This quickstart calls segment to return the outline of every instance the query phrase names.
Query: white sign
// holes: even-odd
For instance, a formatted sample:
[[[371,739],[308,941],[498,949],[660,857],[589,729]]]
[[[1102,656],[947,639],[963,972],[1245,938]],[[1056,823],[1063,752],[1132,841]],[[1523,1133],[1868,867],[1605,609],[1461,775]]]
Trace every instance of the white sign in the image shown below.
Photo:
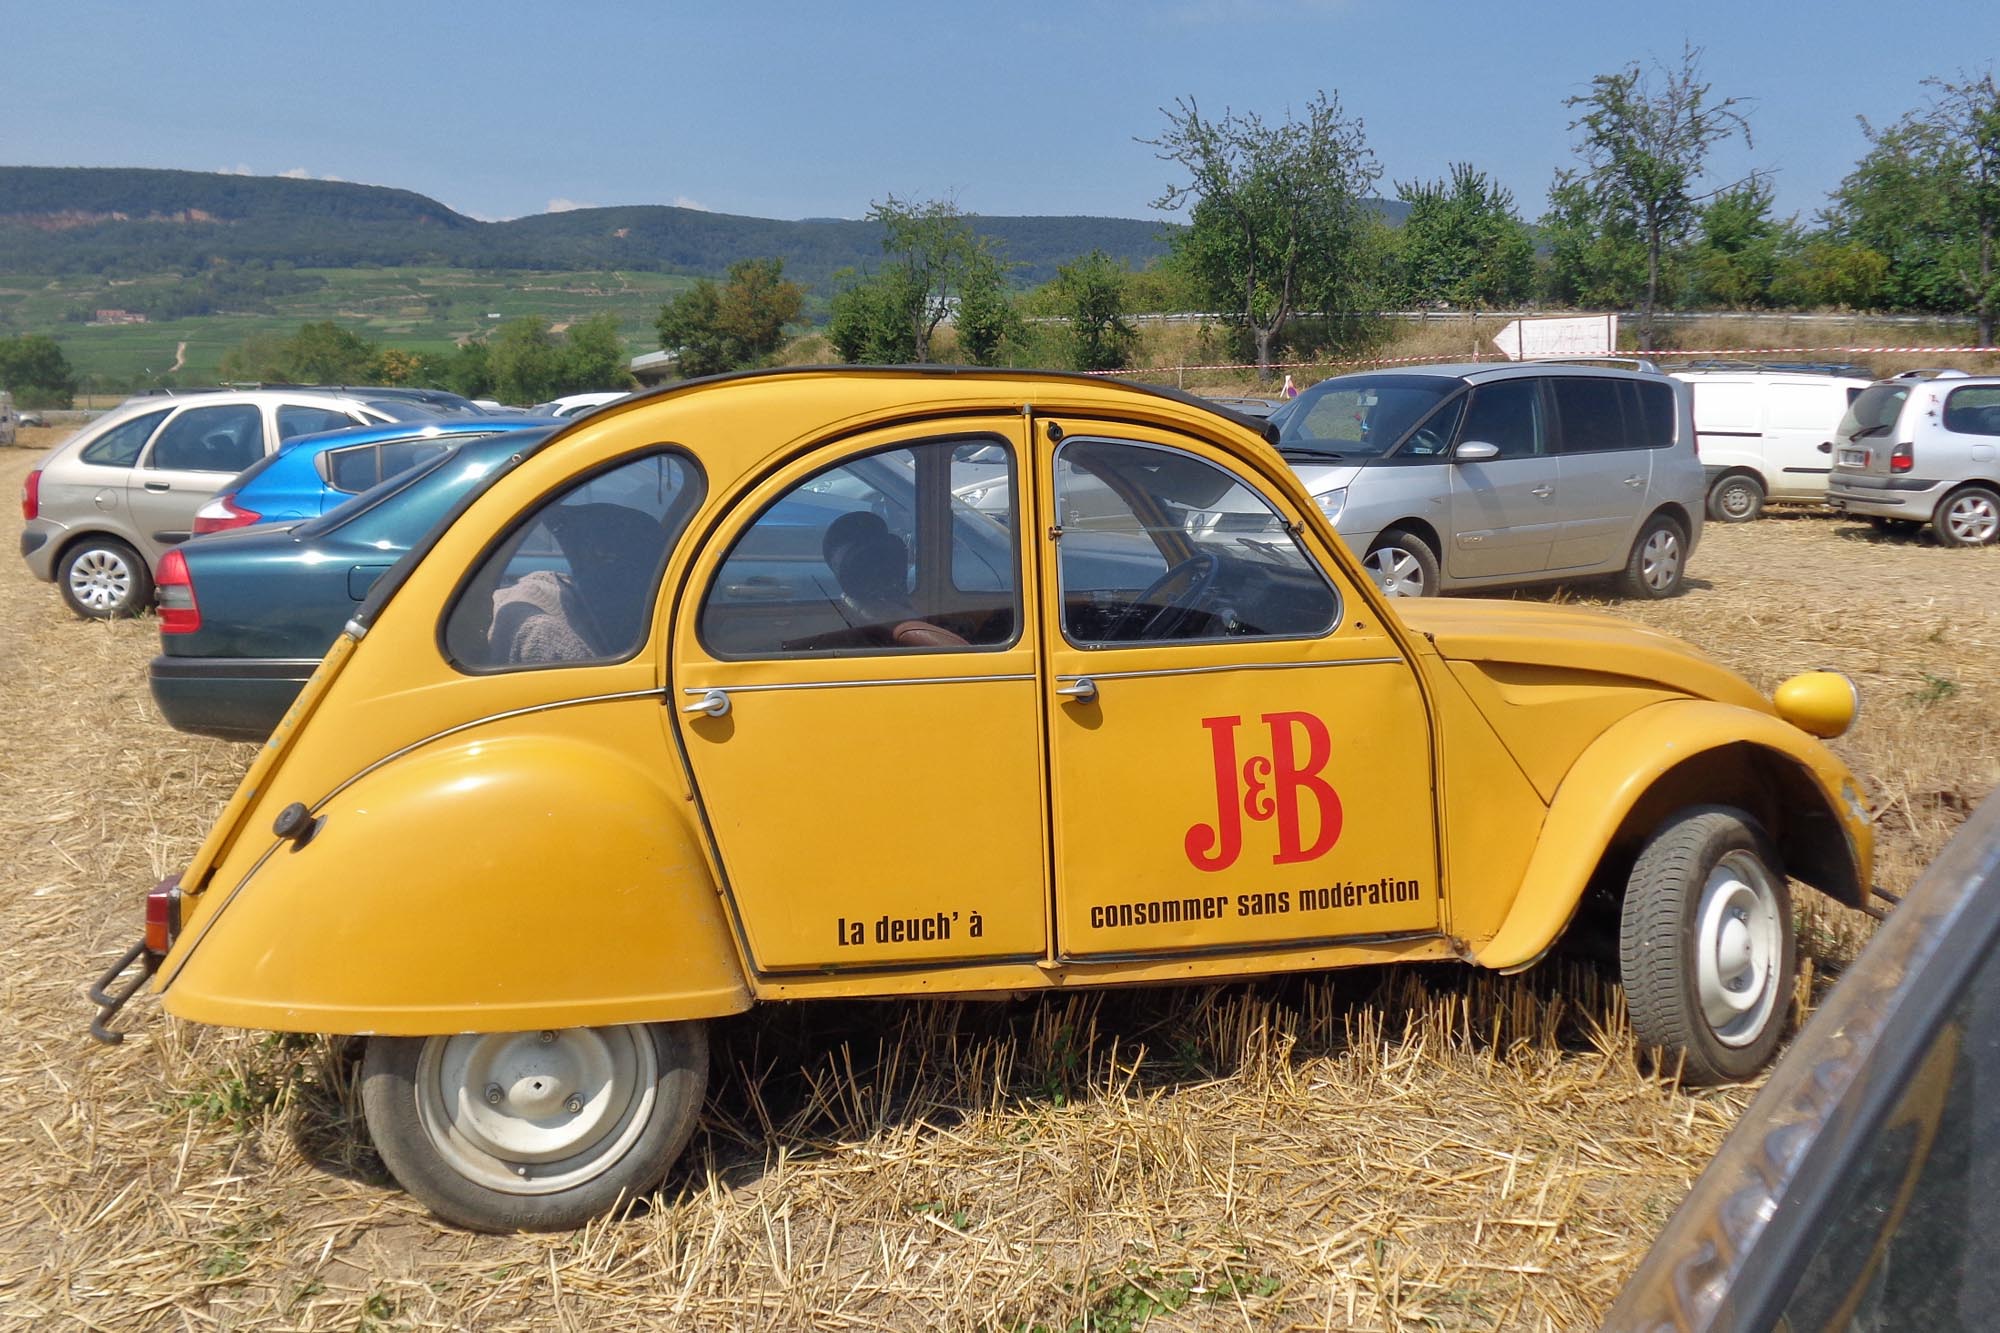
[[[1616,351],[1618,315],[1521,319],[1510,322],[1494,338],[1495,344],[1504,355],[1514,360],[1608,356]]]

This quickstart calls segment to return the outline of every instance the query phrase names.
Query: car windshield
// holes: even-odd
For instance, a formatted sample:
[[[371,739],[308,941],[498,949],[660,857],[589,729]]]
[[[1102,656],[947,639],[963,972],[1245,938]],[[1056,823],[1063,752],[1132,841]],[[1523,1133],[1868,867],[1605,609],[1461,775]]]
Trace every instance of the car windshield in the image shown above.
[[[1854,398],[1843,417],[1837,431],[1838,439],[1851,440],[1884,434],[1893,426],[1911,388],[1907,383],[1886,383],[1871,386]]]
[[[1357,459],[1378,457],[1386,453],[1441,402],[1460,387],[1459,379],[1436,375],[1364,374],[1326,379],[1308,389],[1278,414],[1280,450]]]

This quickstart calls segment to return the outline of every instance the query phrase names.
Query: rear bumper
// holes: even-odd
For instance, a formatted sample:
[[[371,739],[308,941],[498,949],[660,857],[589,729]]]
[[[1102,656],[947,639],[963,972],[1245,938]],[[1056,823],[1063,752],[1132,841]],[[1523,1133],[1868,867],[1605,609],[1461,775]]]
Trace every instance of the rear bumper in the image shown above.
[[[39,517],[25,521],[20,538],[20,551],[32,574],[42,581],[51,582],[55,579],[54,565],[62,534],[68,531],[64,526],[46,518]]]
[[[1935,479],[1892,476],[1886,477],[1836,473],[1829,478],[1826,503],[1833,509],[1861,515],[1902,518],[1920,522],[1929,520],[1947,484]]]
[[[260,742],[268,737],[319,665],[319,659],[205,658],[163,655],[153,659],[148,672],[150,691],[163,717],[177,730],[226,740]]]

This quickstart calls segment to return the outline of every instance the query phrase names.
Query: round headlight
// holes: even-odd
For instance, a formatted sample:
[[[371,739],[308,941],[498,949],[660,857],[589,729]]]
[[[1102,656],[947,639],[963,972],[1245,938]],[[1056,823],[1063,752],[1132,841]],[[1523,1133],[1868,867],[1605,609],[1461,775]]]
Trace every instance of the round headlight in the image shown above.
[[[1858,714],[1860,705],[1858,689],[1849,677],[1837,671],[1819,670],[1799,674],[1784,681],[1774,693],[1773,700],[1780,718],[1821,739],[1836,737],[1847,731]]]

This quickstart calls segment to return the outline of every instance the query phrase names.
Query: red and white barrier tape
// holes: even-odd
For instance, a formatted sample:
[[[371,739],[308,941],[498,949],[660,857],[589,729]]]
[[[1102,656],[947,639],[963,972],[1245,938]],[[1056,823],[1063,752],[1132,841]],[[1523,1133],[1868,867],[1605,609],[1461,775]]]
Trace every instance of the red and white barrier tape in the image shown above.
[[[1665,350],[1606,353],[1602,359],[1686,357],[1738,358],[1779,354],[1899,354],[2000,355],[2000,346],[1931,345],[1927,346],[1836,346]],[[1463,356],[1432,355],[1428,356],[1301,361],[1272,363],[1267,369],[1281,371],[1348,366],[1374,366],[1408,364],[1455,364],[1465,361]],[[1086,372],[1100,377],[1176,374],[1197,371],[1256,371],[1264,368],[1255,363],[1215,363]],[[1504,358],[1493,357],[1490,365],[1517,364]]]

